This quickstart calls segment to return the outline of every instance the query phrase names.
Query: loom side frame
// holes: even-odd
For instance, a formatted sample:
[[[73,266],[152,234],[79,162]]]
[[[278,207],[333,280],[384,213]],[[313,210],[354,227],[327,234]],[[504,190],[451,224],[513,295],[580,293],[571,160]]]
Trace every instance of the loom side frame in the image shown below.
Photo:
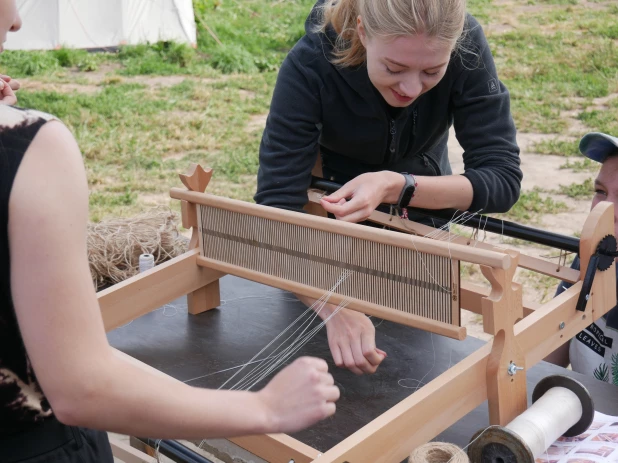
[[[616,305],[616,282],[613,269],[597,273],[590,298],[583,313],[574,309],[582,287],[582,279],[591,256],[601,238],[613,232],[613,204],[605,202],[596,206],[589,215],[583,228],[580,244],[581,270],[574,285],[563,293],[524,316],[520,288],[511,281],[514,268],[487,267],[484,271],[494,283],[490,294],[471,285],[462,290],[468,303],[476,304],[480,301],[486,329],[494,334],[494,340],[489,342],[420,389],[317,458],[312,448],[286,435],[250,436],[231,440],[249,451],[274,463],[286,463],[296,454],[297,462],[334,463],[360,463],[368,460],[377,463],[392,463],[401,461],[416,447],[430,440],[485,401],[489,401],[491,424],[505,424],[526,408],[525,387],[526,371]],[[199,252],[192,249],[182,256],[128,280],[98,294],[106,330],[112,329],[153,310],[187,293],[195,295],[206,286],[210,294],[206,307],[218,299],[213,284],[225,273],[198,265]],[[518,353],[526,369],[512,378],[506,376],[503,360]],[[116,352],[147,370],[167,377],[171,382],[177,380],[120,352]],[[192,180],[182,179],[186,186],[195,185],[194,178],[205,179],[198,166],[193,166]],[[194,227],[192,245],[197,246],[196,225],[183,214],[183,223]],[[509,257],[522,267],[524,259],[516,253]],[[182,202],[182,211],[190,212],[196,206]],[[567,280],[561,270],[557,277]],[[198,313],[204,309],[203,305],[192,312]]]

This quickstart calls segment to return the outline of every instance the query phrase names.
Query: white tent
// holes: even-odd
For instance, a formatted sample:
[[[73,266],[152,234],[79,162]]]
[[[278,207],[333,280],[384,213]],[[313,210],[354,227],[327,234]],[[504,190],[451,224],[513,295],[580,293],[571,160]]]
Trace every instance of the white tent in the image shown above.
[[[125,44],[151,43],[164,40],[186,43],[196,46],[196,30],[192,0],[16,0],[23,23],[22,29],[15,33],[9,33],[5,45],[5,49],[38,50],[61,48],[98,48],[113,47]]]

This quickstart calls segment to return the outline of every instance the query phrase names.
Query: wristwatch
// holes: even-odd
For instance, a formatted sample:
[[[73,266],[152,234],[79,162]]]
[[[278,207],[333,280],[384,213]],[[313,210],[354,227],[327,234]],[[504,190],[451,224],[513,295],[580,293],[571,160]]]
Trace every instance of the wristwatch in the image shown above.
[[[398,208],[403,209],[409,206],[409,203],[413,196],[414,196],[417,185],[417,183],[414,176],[411,174],[403,172],[402,175],[404,176],[405,182],[404,186],[400,194],[398,202]]]

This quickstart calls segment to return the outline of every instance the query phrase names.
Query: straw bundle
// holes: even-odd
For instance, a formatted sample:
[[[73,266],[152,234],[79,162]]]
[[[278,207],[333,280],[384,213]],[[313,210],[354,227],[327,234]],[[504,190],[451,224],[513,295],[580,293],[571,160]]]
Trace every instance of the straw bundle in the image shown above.
[[[139,255],[144,254],[153,254],[155,261],[155,265],[166,261],[177,256],[186,251],[188,240],[178,233],[178,215],[168,209],[157,208],[135,217],[113,219],[88,225],[88,255],[93,282],[97,291],[131,277],[139,272]]]

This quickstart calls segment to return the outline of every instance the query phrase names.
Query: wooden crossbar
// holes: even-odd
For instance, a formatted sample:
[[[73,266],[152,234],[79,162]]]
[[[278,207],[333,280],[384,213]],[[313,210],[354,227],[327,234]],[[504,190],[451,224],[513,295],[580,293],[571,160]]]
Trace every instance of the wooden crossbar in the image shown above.
[[[427,238],[410,235],[403,235],[376,228],[362,226],[358,224],[336,221],[311,215],[301,214],[286,210],[253,204],[245,202],[192,191],[188,191],[177,188],[171,188],[170,193],[172,198],[187,201],[191,203],[220,208],[253,216],[276,220],[281,222],[327,232],[336,235],[343,235],[412,250],[472,263],[505,269],[511,265],[511,259],[508,254],[492,250],[480,249],[475,249],[455,243],[446,243]]]
[[[114,329],[127,323],[178,298],[191,293],[218,281],[224,274],[215,270],[198,266],[197,261],[199,250],[194,249],[156,267],[97,293],[98,301],[107,331]]]

